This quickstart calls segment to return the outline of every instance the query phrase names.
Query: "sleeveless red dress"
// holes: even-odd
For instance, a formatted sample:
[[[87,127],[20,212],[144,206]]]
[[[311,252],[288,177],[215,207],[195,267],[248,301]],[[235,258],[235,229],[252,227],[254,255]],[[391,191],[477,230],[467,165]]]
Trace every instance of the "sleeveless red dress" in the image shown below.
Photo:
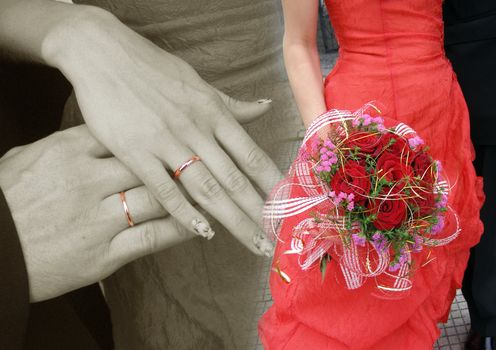
[[[413,286],[407,296],[399,300],[385,300],[371,296],[371,289],[375,287],[372,281],[355,290],[350,290],[329,276],[339,273],[338,264],[333,261],[328,265],[324,281],[318,267],[302,272],[296,255],[281,254],[290,249],[292,228],[302,219],[295,216],[283,220],[273,263],[291,276],[291,283],[285,283],[277,273],[271,273],[270,283],[274,304],[263,316],[259,323],[259,335],[266,350],[334,349],[417,350],[431,349],[439,335],[438,322],[446,322],[456,289],[460,288],[470,248],[478,242],[483,229],[478,213],[483,202],[482,179],[477,178],[472,163],[474,154],[471,142],[468,111],[454,72],[444,53],[443,42],[442,0],[327,0],[326,4],[340,45],[338,62],[325,81],[325,99],[328,108],[355,110],[370,100],[376,100],[388,108],[384,115],[405,123],[414,129],[430,147],[431,155],[442,162],[445,171],[455,185],[450,194],[449,202],[459,216],[462,230],[457,239],[445,246],[436,247],[433,251],[435,259],[416,271],[412,278]],[[414,254],[420,262],[428,260],[428,250]],[[296,197],[303,195],[294,187],[289,196]]]

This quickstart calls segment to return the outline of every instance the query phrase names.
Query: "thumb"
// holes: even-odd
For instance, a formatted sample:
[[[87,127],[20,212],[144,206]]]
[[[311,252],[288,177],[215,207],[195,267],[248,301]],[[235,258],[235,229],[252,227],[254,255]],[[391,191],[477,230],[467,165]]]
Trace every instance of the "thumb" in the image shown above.
[[[270,110],[272,101],[271,99],[262,99],[255,102],[250,102],[240,101],[233,98],[216,89],[213,89],[220,97],[239,123],[248,123],[253,121],[257,119],[263,115]]]

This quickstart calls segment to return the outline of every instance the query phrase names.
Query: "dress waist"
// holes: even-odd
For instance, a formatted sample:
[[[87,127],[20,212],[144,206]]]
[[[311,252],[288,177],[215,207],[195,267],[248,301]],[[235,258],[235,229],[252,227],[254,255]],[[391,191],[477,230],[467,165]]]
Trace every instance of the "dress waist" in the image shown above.
[[[406,32],[388,33],[363,33],[355,32],[339,38],[340,49],[340,53],[348,58],[357,58],[361,60],[365,60],[370,63],[404,64],[408,65],[420,63],[432,62],[438,60],[442,61],[446,60],[442,36],[426,33],[410,33]]]

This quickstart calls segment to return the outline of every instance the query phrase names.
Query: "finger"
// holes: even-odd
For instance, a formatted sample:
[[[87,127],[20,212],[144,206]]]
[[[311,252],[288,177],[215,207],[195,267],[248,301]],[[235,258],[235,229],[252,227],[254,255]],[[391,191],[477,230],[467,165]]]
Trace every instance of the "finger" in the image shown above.
[[[250,102],[240,101],[229,96],[225,94],[219,90],[214,88],[215,93],[216,92],[239,123],[248,123],[253,121],[257,119],[269,111],[271,107],[272,99],[261,99],[255,102]]]
[[[269,194],[272,189],[282,178],[282,174],[269,156],[258,146],[241,126],[237,123],[226,119],[224,123],[219,123],[215,131],[215,136],[218,141],[243,172],[259,186],[265,194]]]
[[[261,218],[264,201],[248,179],[237,167],[234,163],[224,151],[217,143],[215,139],[206,137],[198,132],[196,133],[192,132],[191,139],[195,141],[191,145],[192,150],[201,157],[203,162],[213,176],[220,184],[225,189],[226,193],[234,202],[240,208],[256,223],[261,224]]]
[[[251,251],[255,254],[259,255],[263,254],[270,255],[270,251],[263,251],[258,248],[266,249],[266,246],[259,246],[255,245],[255,237],[264,235],[262,229],[245,213],[239,208],[227,194],[219,183],[201,162],[196,162],[185,170],[181,175],[179,179],[197,203],[219,221],[231,234]]]
[[[169,215],[156,199],[145,186],[140,186],[123,192],[123,197],[118,192],[104,199],[101,203],[99,212],[102,217],[111,222],[113,230],[113,232],[119,232],[130,226],[136,225],[149,220],[161,218]]]
[[[82,125],[70,128],[63,131],[57,133],[64,136],[71,137],[77,142],[77,147],[80,147],[80,151],[83,150],[93,157],[98,158],[102,158],[109,157],[112,155],[110,151],[93,136],[90,131],[86,125]]]
[[[96,178],[93,180],[99,185],[100,197],[102,200],[121,191],[141,186],[144,183],[126,166],[122,162],[116,158],[112,157],[113,158],[96,159],[91,163],[92,165],[89,170],[91,170],[91,176]]]
[[[151,220],[124,230],[118,234],[110,241],[109,250],[109,258],[120,266],[124,265],[136,259],[168,248],[197,236],[189,230],[182,226],[176,218],[169,216],[170,217],[155,220]]]
[[[196,209],[187,200],[178,187],[176,183],[171,177],[162,163],[162,161],[151,154],[144,154],[127,161],[133,164],[133,170],[168,213],[178,219],[181,225],[206,238],[211,239],[214,233],[207,219]],[[169,148],[175,154],[174,145],[178,144],[170,141]]]

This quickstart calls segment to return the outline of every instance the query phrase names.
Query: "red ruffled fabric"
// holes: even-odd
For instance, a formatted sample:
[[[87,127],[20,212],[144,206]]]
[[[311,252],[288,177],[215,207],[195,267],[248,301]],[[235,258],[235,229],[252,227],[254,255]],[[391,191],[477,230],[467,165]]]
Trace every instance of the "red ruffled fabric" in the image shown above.
[[[323,281],[318,266],[308,271],[301,271],[296,256],[281,254],[290,247],[292,228],[303,218],[298,216],[284,219],[279,237],[285,242],[278,242],[273,264],[292,277],[292,281],[287,285],[276,272],[271,274],[270,283],[274,304],[259,321],[259,334],[266,350],[333,349],[366,349],[379,350],[399,349],[418,350],[431,349],[439,335],[438,322],[446,322],[456,289],[460,287],[471,247],[479,241],[484,227],[478,215],[483,202],[482,179],[476,176],[472,163],[474,153],[471,141],[468,111],[461,91],[450,64],[444,55],[441,0],[412,0],[392,1],[370,0],[328,0],[327,5],[340,45],[339,61],[325,80],[325,97],[328,108],[355,110],[370,100],[377,100],[386,107],[382,114],[405,123],[414,129],[430,147],[432,156],[441,161],[452,186],[449,202],[460,218],[462,231],[458,237],[448,245],[434,248],[429,256],[428,250],[413,254],[417,267],[434,257],[433,261],[415,271],[412,290],[405,298],[398,300],[383,300],[370,295],[375,285],[371,280],[358,290],[348,290],[336,277],[340,272],[336,263],[331,261]],[[297,197],[304,194],[293,188],[290,197]]]

